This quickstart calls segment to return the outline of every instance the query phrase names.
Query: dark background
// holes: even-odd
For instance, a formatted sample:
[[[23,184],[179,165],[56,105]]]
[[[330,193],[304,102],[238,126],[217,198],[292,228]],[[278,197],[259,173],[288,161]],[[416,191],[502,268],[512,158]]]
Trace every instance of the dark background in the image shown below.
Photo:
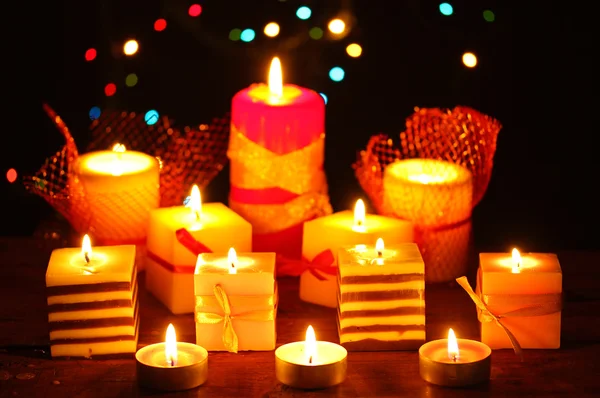
[[[228,112],[232,94],[254,82],[265,81],[270,58],[277,53],[282,59],[286,80],[327,94],[327,170],[334,210],[348,209],[362,193],[351,168],[357,151],[363,148],[373,132],[400,133],[414,106],[441,107],[468,105],[500,120],[504,127],[500,133],[493,175],[488,191],[474,213],[476,246],[504,251],[514,244],[527,251],[600,248],[595,232],[598,224],[597,166],[594,157],[597,148],[596,93],[592,91],[598,46],[593,41],[593,23],[584,4],[487,0],[453,1],[454,15],[442,16],[437,1],[421,0],[386,1],[202,0],[203,13],[195,19],[186,14],[192,1],[90,1],[25,2],[6,5],[3,28],[4,99],[3,132],[0,150],[2,214],[0,230],[3,235],[28,235],[54,212],[42,199],[24,191],[21,176],[35,172],[47,157],[63,146],[61,137],[40,108],[43,100],[53,106],[71,128],[80,149],[85,148],[90,121],[88,113],[92,106],[140,111],[155,109],[182,124],[197,124]],[[356,19],[349,36],[339,41],[308,39],[308,31],[313,25],[322,27],[340,11],[349,11]],[[202,193],[211,201],[227,201],[228,175],[225,170]],[[227,40],[230,29],[252,27],[257,37],[251,44]],[[122,56],[122,45],[127,38],[137,38],[141,50],[133,57]],[[277,21],[283,29],[278,38],[266,38],[261,30],[269,21]],[[464,68],[460,59],[464,51],[474,51],[480,63],[473,69]],[[346,79],[336,84],[328,78],[328,70],[337,64],[346,70]],[[357,59],[348,58],[344,49],[351,41],[363,45],[363,55]],[[295,12],[300,5],[309,5],[314,13],[308,21],[296,19]],[[123,82],[128,73],[137,73],[140,82],[128,89]],[[86,63],[83,53],[92,46],[99,51],[96,60]],[[111,81],[118,85],[114,97],[104,96],[104,86]],[[4,174],[11,167],[19,172],[18,180],[10,185]],[[154,20],[167,18],[167,30],[154,32]],[[483,20],[482,11],[490,8],[497,18],[492,24]]]

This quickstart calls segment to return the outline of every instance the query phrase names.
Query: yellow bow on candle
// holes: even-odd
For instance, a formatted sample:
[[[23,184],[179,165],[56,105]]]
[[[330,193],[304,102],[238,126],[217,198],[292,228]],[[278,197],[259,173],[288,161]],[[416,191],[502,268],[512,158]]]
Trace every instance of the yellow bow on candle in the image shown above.
[[[244,300],[238,301],[241,303],[245,302],[249,299],[256,303],[264,304],[271,308],[264,310],[253,310],[233,315],[230,300],[222,286],[218,284],[214,286],[214,298],[223,313],[205,312],[204,310],[211,300],[207,297],[199,296],[196,297],[196,322],[204,324],[217,324],[223,321],[223,343],[226,349],[230,352],[237,353],[239,348],[238,337],[233,326],[233,319],[240,319],[252,321],[270,321],[274,319],[275,314],[277,291],[274,295],[264,296],[244,296]]]

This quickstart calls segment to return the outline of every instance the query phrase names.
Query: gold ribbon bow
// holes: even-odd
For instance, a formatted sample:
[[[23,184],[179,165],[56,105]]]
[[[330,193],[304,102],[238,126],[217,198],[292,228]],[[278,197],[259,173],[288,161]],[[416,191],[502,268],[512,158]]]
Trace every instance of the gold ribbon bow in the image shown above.
[[[277,290],[273,296],[247,296],[239,297],[239,300],[232,300],[238,304],[247,303],[248,299],[257,304],[267,304],[271,309],[263,310],[254,310],[232,315],[232,306],[230,300],[222,286],[218,284],[214,286],[214,297],[210,297],[196,296],[196,322],[203,324],[217,324],[223,321],[223,343],[226,349],[230,352],[237,353],[239,346],[238,337],[233,326],[233,319],[241,319],[251,321],[274,321],[276,304]],[[204,309],[211,306],[211,304],[217,304],[223,313],[221,314],[214,312],[203,312]],[[216,299],[216,303],[212,302]]]

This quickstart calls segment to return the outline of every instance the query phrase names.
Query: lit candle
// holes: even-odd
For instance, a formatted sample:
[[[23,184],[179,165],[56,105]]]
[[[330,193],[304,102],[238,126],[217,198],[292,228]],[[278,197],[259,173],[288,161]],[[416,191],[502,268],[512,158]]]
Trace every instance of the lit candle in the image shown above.
[[[449,329],[448,338],[433,341],[423,344],[419,350],[419,368],[421,377],[426,381],[433,384],[450,387],[463,387],[488,382],[490,378],[491,366],[491,350],[487,345],[473,340],[457,339],[453,330]]]
[[[421,236],[421,242],[418,242],[423,250],[423,255],[428,266],[426,276],[427,282],[438,282],[451,280],[464,274],[467,265],[468,245],[470,234],[470,220],[472,208],[473,185],[471,172],[464,167],[449,162],[430,159],[409,159],[394,162],[385,168],[383,182],[384,189],[383,204],[385,209],[400,218],[413,221]]]
[[[81,248],[66,248],[53,250],[46,272],[46,285],[51,353],[52,357],[73,357],[100,358],[107,355],[123,354],[129,356],[136,352],[139,319],[137,297],[137,274],[135,264],[135,245],[92,247],[89,235],[84,235]]]
[[[207,380],[208,370],[208,352],[202,347],[194,344],[177,341],[175,330],[172,324],[168,325],[164,343],[158,343],[142,347],[136,354],[136,370],[138,384],[143,387],[165,391],[181,391],[191,389],[201,385]]]
[[[358,199],[355,205],[354,211],[343,211],[309,221],[304,224],[302,250],[303,258],[310,263],[323,252],[330,251],[333,255],[332,265],[337,267],[337,253],[340,247],[350,245],[362,244],[372,242],[378,237],[384,238],[389,244],[413,242],[413,227],[412,223],[394,218],[370,214],[366,214],[364,203],[362,199]],[[337,308],[337,272],[333,274],[310,270],[302,273],[300,280],[300,298],[304,301],[333,308]]]
[[[276,376],[278,381],[291,387],[302,389],[319,389],[331,387],[341,383],[346,379],[347,361],[347,350],[341,346],[331,342],[317,341],[313,327],[307,328],[305,341],[289,343],[281,346],[275,350],[276,364]]]
[[[236,94],[232,100],[231,133],[229,150],[230,164],[230,206],[252,224],[254,234],[253,251],[273,251],[291,258],[300,258],[302,239],[302,222],[329,213],[331,208],[328,200],[326,178],[323,168],[324,154],[324,125],[325,105],[323,99],[317,92],[292,84],[283,84],[281,62],[275,57],[270,66],[268,84],[254,84]]]
[[[220,203],[202,203],[200,190],[194,184],[186,205],[156,209],[151,212],[147,246],[147,259],[146,288],[174,314],[194,313],[194,286],[193,275],[198,254],[203,251],[224,252],[232,245],[243,251],[250,251],[252,242],[252,226],[232,210]]]
[[[510,253],[481,253],[477,282],[477,291],[488,310],[497,316],[501,316],[503,325],[512,332],[522,348],[535,348],[554,349],[560,347],[561,325],[562,271],[556,254],[530,253],[521,254],[516,248]],[[511,348],[512,344],[505,331],[494,322],[481,322],[481,340],[493,349]]]
[[[275,349],[276,337],[276,321],[277,295],[275,277],[275,253],[237,253],[233,247],[226,253],[202,253],[198,257],[194,278],[194,292],[196,299],[195,313],[196,325],[196,343],[211,351],[266,351]]]
[[[424,294],[425,284],[424,273],[425,269],[423,260],[416,243],[402,243],[386,246],[383,239],[379,238],[375,245],[358,245],[345,247],[339,250],[339,279],[338,330],[341,344],[351,351],[377,351],[410,350],[418,348],[425,340],[425,303]]]
[[[89,230],[94,238],[104,243],[111,242],[117,244],[144,244],[146,236],[150,211],[159,206],[159,165],[157,159],[149,155],[139,152],[127,150],[123,144],[115,144],[111,151],[98,151],[85,154],[79,157],[74,167],[75,182],[70,185],[74,188],[82,187],[89,210]],[[73,191],[74,198],[79,197],[79,192]]]

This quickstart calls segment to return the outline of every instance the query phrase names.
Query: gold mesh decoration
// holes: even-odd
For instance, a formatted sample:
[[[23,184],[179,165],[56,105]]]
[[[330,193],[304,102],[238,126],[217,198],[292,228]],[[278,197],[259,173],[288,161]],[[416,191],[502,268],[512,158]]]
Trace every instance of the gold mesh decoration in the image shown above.
[[[371,137],[365,150],[360,152],[354,167],[358,181],[372,202],[378,213],[410,220],[415,224],[415,235],[425,261],[427,282],[451,281],[464,274],[466,269],[471,226],[470,218],[473,207],[481,200],[487,188],[491,175],[497,139],[501,126],[498,121],[471,108],[458,106],[453,109],[415,108],[415,113],[406,120],[406,128],[396,139],[381,133]]]
[[[180,129],[174,127],[168,117],[161,117],[154,125],[148,125],[144,119],[144,114],[108,110],[103,112],[100,118],[91,122],[92,137],[88,151],[110,150],[116,142],[124,144],[127,149],[141,152],[157,157],[160,168],[160,196],[155,186],[143,185],[124,191],[112,191],[108,194],[86,190],[75,173],[74,166],[80,157],[75,141],[63,120],[48,106],[44,104],[44,110],[54,122],[66,141],[63,148],[45,161],[44,165],[32,176],[25,178],[25,185],[28,190],[42,197],[67,220],[78,233],[88,233],[104,244],[121,243],[144,244],[146,230],[145,225],[150,209],[159,206],[181,205],[191,185],[196,184],[201,188],[207,185],[226,164],[229,132],[229,117],[215,118],[212,123]],[[110,230],[110,236],[99,232]],[[127,218],[114,210],[127,213]],[[93,236],[96,229],[100,236]]]

